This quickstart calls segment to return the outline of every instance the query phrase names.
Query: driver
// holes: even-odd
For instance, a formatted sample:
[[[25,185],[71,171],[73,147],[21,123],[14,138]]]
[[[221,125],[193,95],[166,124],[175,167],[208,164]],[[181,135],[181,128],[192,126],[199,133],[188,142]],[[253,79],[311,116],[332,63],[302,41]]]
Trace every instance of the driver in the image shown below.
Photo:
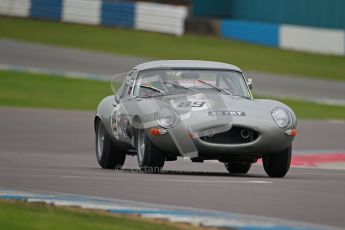
[[[156,71],[153,73],[151,72],[149,76],[143,76],[140,81],[139,84],[139,85],[144,86],[140,88],[139,93],[140,96],[149,96],[153,94],[161,92],[162,93],[164,93],[168,91],[168,90],[165,83],[167,82],[167,75],[165,71]]]

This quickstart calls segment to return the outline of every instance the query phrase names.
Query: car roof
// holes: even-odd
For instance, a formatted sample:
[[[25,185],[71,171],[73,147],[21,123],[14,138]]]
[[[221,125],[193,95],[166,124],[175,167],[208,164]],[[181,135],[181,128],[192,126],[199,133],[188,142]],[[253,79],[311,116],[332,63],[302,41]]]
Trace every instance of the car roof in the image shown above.
[[[219,62],[206,61],[192,60],[162,60],[160,61],[152,61],[143,63],[136,66],[132,69],[138,70],[138,71],[147,69],[164,68],[187,68],[206,69],[226,69],[231,70],[238,71],[242,72],[241,69],[236,66],[230,64]]]

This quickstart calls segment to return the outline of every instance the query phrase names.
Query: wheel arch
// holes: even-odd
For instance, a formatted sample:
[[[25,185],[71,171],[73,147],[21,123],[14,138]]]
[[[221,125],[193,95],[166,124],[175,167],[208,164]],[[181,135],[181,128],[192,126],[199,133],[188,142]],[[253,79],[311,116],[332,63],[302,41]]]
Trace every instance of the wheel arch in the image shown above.
[[[101,121],[105,123],[106,130],[109,132],[109,128],[107,124],[107,120],[110,116],[114,106],[113,106],[115,102],[115,99],[113,95],[109,95],[101,100],[98,105],[96,111],[94,118],[94,128],[96,132],[97,125],[99,121]]]
[[[97,129],[98,122],[101,122],[101,117],[99,115],[95,115],[94,120],[94,130],[96,133]]]

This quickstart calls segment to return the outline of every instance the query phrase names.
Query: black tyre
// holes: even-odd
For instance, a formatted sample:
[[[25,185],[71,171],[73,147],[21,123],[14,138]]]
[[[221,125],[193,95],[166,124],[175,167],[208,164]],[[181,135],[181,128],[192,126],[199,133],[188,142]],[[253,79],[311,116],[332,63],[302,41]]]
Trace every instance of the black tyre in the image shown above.
[[[100,166],[105,169],[120,169],[123,165],[125,161],[126,155],[125,151],[124,151],[119,148],[112,142],[101,121],[100,120],[97,124],[96,129],[96,154],[97,160]]]
[[[136,133],[136,140],[137,158],[140,169],[144,172],[151,173],[159,173],[164,165],[165,161],[165,154],[153,144],[146,133],[144,129],[138,129]]]
[[[268,176],[273,177],[279,178],[284,177],[287,173],[290,167],[291,159],[291,154],[292,150],[291,145],[290,146],[282,151],[273,154],[265,155],[263,157],[263,164],[265,171],[266,172]]]
[[[247,163],[233,162],[227,162],[229,163],[224,163],[224,164],[226,168],[229,172],[229,173],[238,174],[247,174],[251,167],[251,163]]]

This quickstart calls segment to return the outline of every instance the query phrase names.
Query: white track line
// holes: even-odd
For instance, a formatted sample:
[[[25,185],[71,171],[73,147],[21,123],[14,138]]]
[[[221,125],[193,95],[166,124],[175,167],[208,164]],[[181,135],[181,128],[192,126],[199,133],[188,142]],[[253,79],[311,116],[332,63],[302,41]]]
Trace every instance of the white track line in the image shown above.
[[[26,174],[20,176],[28,177],[32,177],[49,178],[53,177],[53,178],[74,179],[95,180],[105,179],[107,180],[128,181],[136,181],[141,182],[145,181],[154,182],[163,182],[161,183],[170,182],[178,182],[199,183],[230,183],[249,184],[249,183],[256,184],[270,184],[274,182],[259,180],[243,180],[244,178],[239,179],[241,180],[203,180],[181,179],[161,179],[139,178],[120,178],[116,177],[88,176],[80,176],[58,175],[51,175],[47,174],[43,175],[37,174]]]

